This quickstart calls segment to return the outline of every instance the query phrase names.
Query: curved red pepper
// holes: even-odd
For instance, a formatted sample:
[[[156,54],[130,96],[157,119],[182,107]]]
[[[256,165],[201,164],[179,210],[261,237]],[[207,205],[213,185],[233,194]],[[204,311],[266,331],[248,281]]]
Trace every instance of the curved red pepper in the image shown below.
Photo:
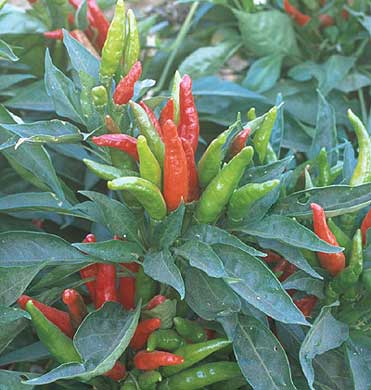
[[[130,342],[131,349],[132,348],[136,350],[140,349],[144,347],[151,333],[160,328],[161,324],[161,320],[158,318],[152,318],[150,319],[144,320],[139,323],[137,327],[133,337]]]
[[[58,30],[48,31],[43,33],[44,37],[48,39],[57,40],[63,40],[63,30],[61,29],[56,29]]]
[[[311,314],[316,304],[318,299],[314,296],[308,296],[303,298],[295,300],[294,301],[295,305],[299,308],[305,317],[309,317]]]
[[[71,322],[74,329],[77,329],[87,314],[87,309],[82,297],[76,290],[72,289],[65,289],[62,295],[62,299],[65,305],[67,306]]]
[[[163,295],[156,295],[148,302],[145,308],[147,310],[151,310],[156,307],[165,302],[167,298]]]
[[[368,230],[371,226],[371,207],[370,209],[364,218],[361,224],[361,229],[363,245],[366,245],[367,237],[367,232]]]
[[[144,101],[141,101],[139,104],[144,110],[152,123],[156,129],[161,138],[162,138],[162,129],[158,120],[153,111],[146,105]]]
[[[172,98],[168,100],[166,104],[163,108],[160,115],[160,125],[162,129],[167,120],[171,120],[174,121],[174,102],[173,98]]]
[[[148,351],[140,351],[135,355],[134,360],[134,364],[136,368],[141,370],[148,371],[155,370],[161,367],[176,365],[184,363],[184,357],[176,355],[168,352],[160,351],[146,352]]]
[[[122,151],[126,153],[132,157],[137,161],[139,160],[139,157],[137,149],[137,139],[126,134],[106,134],[99,136],[92,136],[92,142],[99,146],[105,146],[117,149]]]
[[[300,12],[297,8],[290,4],[289,0],[284,0],[284,8],[287,14],[291,16],[297,24],[301,26],[305,26],[311,19],[311,17]]]
[[[245,147],[246,143],[247,140],[251,132],[251,128],[247,128],[243,130],[234,138],[234,139],[230,147],[230,156],[232,157],[236,155]]]
[[[109,27],[109,22],[95,0],[87,0],[88,11],[87,15],[90,25],[97,30],[98,34],[97,39],[96,37],[96,42],[99,48],[102,49],[104,45],[107,35]]]
[[[96,290],[95,305],[97,309],[101,307],[105,302],[111,301],[115,302],[119,302],[116,285],[116,269],[115,265],[99,263],[98,266],[98,270],[96,278]]]
[[[126,375],[127,374],[126,367],[119,361],[117,361],[112,369],[104,374],[103,375],[110,378],[115,381],[119,381],[123,379]]]
[[[97,270],[97,264],[92,264],[80,270],[80,275],[82,279],[95,278],[96,278]],[[95,280],[87,282],[85,284],[89,292],[91,298],[94,303],[95,299]],[[96,239],[95,235],[90,233],[84,238],[83,243],[95,243]]]
[[[114,92],[113,96],[113,100],[115,104],[120,105],[127,104],[133,96],[134,92],[134,86],[141,76],[142,70],[141,62],[137,61],[132,67],[127,75],[121,79]]]
[[[192,147],[189,141],[183,138],[182,139],[182,144],[185,154],[187,163],[188,175],[188,193],[187,202],[191,202],[199,199],[200,195],[200,189],[197,169],[195,161],[194,152]]]

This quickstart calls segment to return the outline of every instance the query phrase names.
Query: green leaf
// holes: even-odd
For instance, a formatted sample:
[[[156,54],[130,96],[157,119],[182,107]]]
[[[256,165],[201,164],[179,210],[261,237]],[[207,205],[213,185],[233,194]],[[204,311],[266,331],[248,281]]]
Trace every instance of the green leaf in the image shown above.
[[[300,270],[296,272],[283,282],[283,286],[286,290],[293,289],[305,292],[309,295],[314,295],[320,299],[325,299],[324,290],[325,285],[323,281],[313,278],[309,276],[304,272]]]
[[[266,181],[275,179],[279,178],[293,160],[293,156],[289,156],[281,160],[279,160],[270,164],[259,166],[254,167],[246,169],[241,183],[244,184],[252,182],[255,183],[262,183]]]
[[[180,256],[189,261],[190,265],[199,269],[203,271],[211,277],[220,278],[224,276],[227,276],[225,272],[223,263],[216,253],[214,251],[210,245],[206,244],[201,241],[186,241],[183,245],[174,249],[174,253],[178,256]]]
[[[15,62],[19,60],[19,59],[14,53],[12,49],[4,40],[0,40],[0,59]]]
[[[20,347],[13,351],[6,353],[0,357],[0,365],[7,365],[12,363],[25,362],[31,362],[51,357],[50,356],[50,353],[42,343],[39,341],[32,344],[28,345],[24,347]],[[26,314],[28,312],[22,311]]]
[[[80,4],[76,12],[75,17],[75,22],[78,29],[83,31],[87,29],[89,26],[89,24],[87,18],[87,4],[86,0],[83,0]]]
[[[142,313],[143,316],[149,318],[160,318],[161,322],[161,329],[168,329],[173,327],[173,318],[176,316],[177,300],[173,300],[167,299],[167,300],[154,308],[150,310],[144,310]]]
[[[314,372],[312,362],[315,356],[320,355],[328,351],[336,348],[343,344],[343,342],[347,340],[349,336],[349,331],[347,325],[336,320],[331,313],[332,306],[324,306],[321,310],[321,312],[308,332],[301,346],[299,356],[301,366],[306,377],[310,388],[312,390],[314,389],[313,385],[314,381]]]
[[[35,387],[34,386],[30,386],[28,385],[22,384],[24,377],[28,378],[32,378],[36,376],[37,376],[37,374],[31,373],[14,371],[0,370],[0,381],[1,387],[5,390],[9,389],[14,390],[31,390]]]
[[[25,311],[20,309],[11,307],[3,306],[1,304],[0,309],[0,325],[5,327],[11,322],[13,322],[23,318],[31,319],[30,315]],[[1,365],[5,365],[4,363]]]
[[[347,94],[351,92],[356,91],[365,87],[369,86],[371,83],[371,79],[363,74],[356,71],[355,72],[348,74],[342,82],[338,84],[335,88]]]
[[[169,285],[179,292],[180,298],[184,300],[185,290],[183,279],[178,267],[176,266],[175,261],[173,257],[168,249],[165,249],[159,252],[149,252],[145,255],[143,265],[145,273],[154,279],[162,283]]]
[[[308,218],[312,218],[312,212],[310,206],[311,202],[319,204],[325,209],[327,217],[332,217],[357,211],[367,206],[371,201],[371,183],[367,183],[359,186],[352,187],[344,185],[336,185],[328,187],[314,188],[294,193],[279,201],[272,210],[273,213],[292,217]]]
[[[8,232],[0,234],[0,267],[7,267],[41,266],[43,264],[53,264],[60,265],[64,263],[80,263],[89,262],[89,259],[72,246],[66,241],[59,237],[51,234],[44,233],[28,232],[19,231],[17,232]]]
[[[2,86],[2,90],[5,91],[6,89],[26,80],[33,79],[37,78],[34,75],[30,74],[12,74],[10,75],[1,75],[0,78],[0,85]]]
[[[241,308],[241,303],[239,298],[225,282],[221,279],[212,278],[208,276],[203,272],[193,267],[188,267],[185,271],[186,301],[193,311],[202,318],[206,320],[215,320],[219,317],[226,316],[234,312],[239,312]]]

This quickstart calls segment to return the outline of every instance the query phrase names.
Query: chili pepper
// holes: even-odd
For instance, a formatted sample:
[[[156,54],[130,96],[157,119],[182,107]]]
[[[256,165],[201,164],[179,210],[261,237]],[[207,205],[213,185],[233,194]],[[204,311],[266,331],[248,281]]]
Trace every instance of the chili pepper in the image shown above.
[[[25,310],[31,315],[32,322],[40,340],[59,363],[81,362],[81,358],[75,348],[71,339],[64,334],[58,327],[46,318],[44,314],[40,311],[32,301],[29,299],[25,306]]]
[[[104,374],[103,375],[110,378],[115,381],[119,381],[123,379],[126,375],[127,374],[125,365],[123,365],[120,361],[116,361],[116,362],[112,369],[107,372]]]
[[[150,319],[144,320],[139,323],[133,336],[130,342],[130,347],[134,349],[134,350],[138,350],[144,347],[150,335],[156,330],[160,328],[161,322],[160,318],[152,318]]]
[[[102,85],[92,88],[92,89],[91,93],[95,107],[99,110],[103,110],[106,105],[108,101],[108,97],[106,88]]]
[[[371,291],[371,268],[367,268],[369,269],[363,270],[361,277],[362,284],[363,286],[369,294]]]
[[[106,115],[105,118],[105,124],[106,128],[110,134],[114,134],[121,133],[119,126],[117,124],[110,115]]]
[[[71,324],[69,315],[65,312],[44,304],[26,295],[22,295],[18,298],[17,302],[23,310],[27,310],[27,303],[31,301],[33,305],[37,310],[41,312],[43,316],[57,327],[68,337],[72,338],[74,334],[74,330]]]
[[[232,130],[228,129],[220,134],[217,138],[212,141],[204,153],[200,160],[198,164],[198,169],[199,181],[202,188],[205,188],[217,175],[220,171],[220,167],[222,162],[223,156],[223,147],[231,131]]]
[[[138,390],[139,386],[139,385],[135,377],[130,373],[123,384],[120,388],[120,390]]]
[[[127,176],[138,176],[137,172],[130,170],[117,168],[113,166],[99,163],[95,161],[87,159],[83,159],[84,164],[87,166],[90,171],[100,178],[106,180],[112,180],[120,177]]]
[[[272,270],[272,271],[276,276],[280,281],[281,279],[281,278],[287,268],[289,264],[288,261],[283,258],[281,258],[277,263],[275,267]]]
[[[255,107],[251,107],[248,112],[247,115],[248,121],[252,121],[257,118],[256,114],[256,110]]]
[[[228,211],[228,215],[230,219],[234,221],[238,221],[242,220],[248,211],[255,202],[263,197],[275,188],[280,182],[279,180],[271,180],[261,183],[250,183],[243,186],[234,191],[229,202]]]
[[[312,311],[316,304],[318,300],[317,297],[313,296],[307,296],[305,297],[300,299],[294,300],[295,305],[296,305],[303,314],[305,317],[309,317],[311,315]]]
[[[296,266],[292,264],[288,264],[286,268],[283,273],[279,279],[282,283],[284,281],[294,273],[296,272],[297,268]]]
[[[198,176],[197,168],[196,166],[194,152],[190,143],[188,140],[181,138],[183,149],[185,153],[187,163],[188,179],[188,193],[187,202],[191,202],[199,199],[200,195],[200,190]]]
[[[334,235],[329,228],[327,224],[326,219],[325,213],[323,209],[320,205],[311,202],[311,206],[313,213],[313,223],[314,231],[319,238],[332,245],[337,246],[339,245]],[[345,258],[344,253],[330,253],[317,252],[318,257],[320,261],[322,267],[328,271],[333,276],[337,274],[343,270],[345,266]]]
[[[169,119],[165,124],[163,130],[165,148],[164,171],[164,175],[163,192],[168,211],[176,210],[182,201],[187,201],[189,188],[188,187],[188,171],[187,160],[180,137],[178,135],[177,129],[174,123]]]
[[[346,251],[350,249],[352,245],[352,241],[348,236],[341,228],[336,225],[334,221],[330,218],[329,218],[327,223],[330,229],[334,235],[339,245],[345,248],[345,252]]]
[[[100,57],[94,46],[92,44],[88,37],[83,31],[76,29],[70,32],[71,36],[85,47],[92,55],[98,59],[100,59]]]
[[[325,27],[329,27],[335,24],[335,21],[333,17],[328,14],[320,14],[318,17],[321,26],[327,28]]]
[[[359,151],[357,164],[352,176],[350,180],[350,186],[355,186],[359,185],[364,184],[371,181],[371,140],[366,128],[358,117],[349,109],[348,112],[348,117],[355,131],[358,141],[359,147]]]
[[[267,255],[267,256],[262,258],[263,261],[269,264],[278,262],[282,260],[282,257],[278,254],[270,250],[266,250],[264,251]]]
[[[301,26],[305,26],[306,24],[310,22],[311,18],[310,16],[304,14],[292,5],[290,4],[289,0],[284,0],[283,5],[284,3],[284,8],[287,14],[292,17],[297,24]]]
[[[221,381],[228,380],[241,375],[241,372],[237,363],[226,361],[209,363],[186,370],[165,380],[158,386],[158,390],[188,390],[199,389],[203,386],[207,386]]]
[[[166,104],[163,108],[160,115],[160,121],[159,119],[160,125],[160,126],[162,129],[167,121],[168,120],[172,120],[175,124],[174,117],[174,109],[175,111],[174,105],[174,101],[172,98],[168,100]],[[161,134],[160,133],[162,139],[163,137],[162,132]]]
[[[97,264],[92,264],[80,270],[80,275],[82,279],[95,278],[97,274],[98,268]],[[95,301],[95,295],[96,291],[95,290],[96,281],[94,280],[92,281],[86,282],[85,285],[93,302]],[[96,239],[95,235],[90,233],[84,238],[83,243],[95,243]]]
[[[133,65],[138,59],[140,54],[140,42],[137,21],[133,11],[129,9],[127,14],[128,28],[128,35],[126,43],[123,68],[124,74],[127,74]]]
[[[122,177],[108,182],[108,188],[112,190],[124,190],[130,192],[137,199],[147,212],[149,216],[155,220],[162,220],[166,215],[166,206],[165,201],[158,187],[149,181],[142,178],[136,177]]]
[[[91,26],[97,30],[98,34],[96,41],[99,48],[103,48],[107,35],[109,28],[109,23],[104,14],[97,4],[96,0],[87,0],[88,14],[87,16]]]
[[[150,371],[155,370],[161,367],[171,366],[175,365],[182,364],[184,361],[183,357],[168,352],[160,351],[146,352],[148,351],[140,351],[135,355],[134,359],[134,363],[136,368],[144,371]]]
[[[306,260],[307,260],[311,267],[319,267],[320,265],[317,257],[315,253],[307,249],[305,249],[301,248],[300,251]]]
[[[135,297],[136,281],[134,277],[121,277],[119,281],[120,294],[120,302],[126,310],[131,310],[135,308]],[[139,264],[135,263],[121,263],[122,266],[127,269],[134,273],[138,272],[139,268]]]
[[[156,185],[159,188],[161,188],[162,178],[162,173],[161,168],[156,158],[149,147],[146,139],[144,136],[140,135],[137,140],[137,147],[139,158],[139,168],[140,176]]]
[[[362,221],[360,229],[361,229],[363,245],[365,246],[367,242],[367,232],[368,230],[371,226],[371,207],[368,212]]]
[[[178,333],[171,329],[159,329],[152,333],[149,337],[147,343],[147,351],[153,351],[157,349],[173,352],[185,344],[184,340]]]
[[[132,67],[126,76],[122,78],[118,85],[117,85],[113,95],[113,100],[115,104],[120,105],[127,104],[134,95],[134,86],[141,76],[142,70],[141,62],[137,61]]]
[[[173,120],[176,125],[180,124],[179,123],[180,117],[180,84],[182,80],[181,76],[178,70],[177,72],[176,70],[173,81],[171,94],[174,106],[174,112],[173,116],[174,117],[168,118]]]
[[[174,317],[173,321],[175,328],[179,335],[190,341],[195,342],[199,342],[207,340],[206,332],[202,326],[197,322],[186,319],[179,317]]]
[[[216,338],[216,331],[208,328],[205,328],[205,332],[207,336],[207,340],[212,340]]]
[[[168,299],[163,295],[155,295],[147,304],[145,308],[147,310],[151,310],[165,302]]]
[[[268,143],[267,148],[266,156],[265,161],[267,164],[270,164],[274,162],[278,161],[278,158],[273,148],[270,143]]]
[[[105,146],[123,151],[132,157],[137,161],[139,160],[139,157],[137,149],[137,139],[126,134],[106,134],[99,136],[93,136],[92,141],[95,145],[100,146]]]
[[[116,286],[116,269],[115,265],[99,263],[98,268],[96,279],[96,290],[95,305],[97,309],[101,307],[105,302],[111,301],[115,302],[119,302],[118,297]]]
[[[143,102],[145,101],[141,101],[139,104],[144,110],[146,113],[151,122],[157,131],[161,138],[162,138],[162,129],[158,120],[154,112]]]
[[[239,183],[246,167],[250,163],[254,152],[251,146],[245,148],[232,159],[211,182],[207,187],[202,194],[196,209],[196,219],[201,223],[213,223],[218,217],[228,203],[235,189]]]
[[[43,33],[44,37],[48,39],[57,40],[63,40],[63,30],[61,29],[56,29],[58,30],[48,31]]]
[[[86,306],[82,297],[76,290],[72,289],[65,289],[62,295],[62,299],[65,305],[67,305],[68,310],[71,323],[74,329],[77,329],[87,314],[87,310]]]
[[[330,184],[331,180],[331,173],[330,166],[328,161],[326,149],[322,148],[317,158],[319,171],[318,182],[319,183],[317,183],[319,187],[327,186]]]
[[[258,155],[260,163],[264,163],[266,157],[268,145],[273,128],[277,115],[277,107],[275,106],[269,110],[262,124],[256,131],[253,137],[253,144],[256,151]]]
[[[178,130],[180,136],[190,142],[193,150],[195,152],[198,146],[199,134],[199,122],[197,110],[194,101],[192,93],[192,82],[191,78],[187,75],[185,75],[180,83],[179,90],[179,102],[180,106],[179,108],[180,112]]]
[[[144,303],[148,302],[155,295],[157,291],[157,282],[146,274],[143,267],[141,266],[138,271],[136,278],[136,292],[135,297],[137,304],[140,300]]]
[[[140,133],[146,137],[149,146],[159,163],[161,167],[163,167],[164,159],[164,145],[157,131],[148,116],[144,110],[140,105],[136,103],[131,101],[130,104],[133,113],[139,129]]]
[[[108,30],[107,37],[103,46],[99,74],[102,83],[106,84],[111,81],[112,78],[115,74],[120,62],[125,43],[125,36],[126,32],[125,25],[126,21],[125,10],[125,5],[123,0],[117,0],[114,16]]]
[[[161,381],[162,379],[160,372],[156,371],[148,371],[143,373],[138,376],[138,382],[140,386],[141,389],[145,389],[148,387],[146,386],[152,385]]]
[[[245,147],[246,143],[247,140],[251,132],[251,128],[246,128],[240,132],[234,139],[230,147],[229,152],[230,156],[233,157],[237,154]]]

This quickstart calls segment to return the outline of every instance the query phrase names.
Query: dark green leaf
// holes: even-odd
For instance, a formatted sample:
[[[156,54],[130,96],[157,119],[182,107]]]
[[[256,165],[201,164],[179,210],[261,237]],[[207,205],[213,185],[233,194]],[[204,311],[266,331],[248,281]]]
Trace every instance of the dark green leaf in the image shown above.
[[[177,300],[173,300],[167,299],[166,301],[157,306],[151,310],[146,310],[142,312],[143,317],[156,318],[160,318],[161,322],[161,329],[168,329],[173,327],[173,318],[176,316]]]
[[[19,60],[19,59],[14,53],[12,49],[4,40],[0,40],[0,59],[14,62]]]
[[[309,295],[314,295],[321,299],[325,299],[324,292],[324,282],[320,280],[312,278],[302,271],[297,271],[287,279],[283,283],[283,287],[287,290],[294,289],[305,292]]]
[[[43,344],[39,341],[30,345],[24,346],[26,347],[21,347],[13,351],[7,353],[0,357],[0,364],[5,365],[13,363],[32,361],[35,361],[47,358],[51,355]],[[27,313],[26,311],[22,313]]]
[[[31,319],[30,315],[25,311],[17,308],[9,307],[1,305],[0,308],[0,325],[4,327],[5,327],[11,322],[16,321],[22,318],[24,318]]]
[[[5,390],[30,390],[34,389],[34,386],[32,386],[26,385],[22,383],[25,377],[28,378],[32,378],[38,375],[33,373],[32,373],[12,371],[0,370],[0,381],[1,387]]]

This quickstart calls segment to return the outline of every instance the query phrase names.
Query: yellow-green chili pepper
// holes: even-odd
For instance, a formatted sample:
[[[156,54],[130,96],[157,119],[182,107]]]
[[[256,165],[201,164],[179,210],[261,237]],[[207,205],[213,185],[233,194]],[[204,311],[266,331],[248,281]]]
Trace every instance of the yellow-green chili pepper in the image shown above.
[[[162,175],[161,168],[156,158],[149,147],[146,139],[144,136],[140,135],[137,140],[137,149],[139,156],[139,168],[140,176],[156,185],[159,188],[161,188],[161,183]]]
[[[99,163],[95,161],[88,159],[83,159],[84,163],[90,171],[100,178],[106,180],[111,180],[125,176],[138,176],[137,172],[131,170],[118,168],[110,165]]]
[[[174,76],[172,88],[172,97],[174,105],[174,123],[177,125],[179,123],[180,109],[180,101],[179,103],[180,97],[179,93],[180,87],[180,83],[182,79],[180,73],[176,71]]]
[[[137,21],[134,13],[130,8],[127,13],[128,34],[127,36],[125,49],[123,69],[125,75],[127,74],[139,58],[140,52],[140,41],[137,23]]]
[[[92,88],[91,93],[94,105],[96,107],[98,111],[102,111],[106,105],[108,101],[108,96],[106,88],[102,85]]]

